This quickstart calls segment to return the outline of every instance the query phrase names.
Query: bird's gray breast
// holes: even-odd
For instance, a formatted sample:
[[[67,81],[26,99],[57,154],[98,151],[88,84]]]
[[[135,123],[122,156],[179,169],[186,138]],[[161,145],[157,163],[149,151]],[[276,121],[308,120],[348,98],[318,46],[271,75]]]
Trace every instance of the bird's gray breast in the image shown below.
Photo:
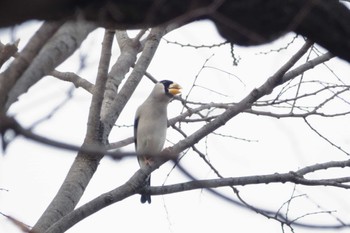
[[[141,115],[139,119],[137,133],[137,154],[150,156],[158,154],[163,148],[166,137],[167,124],[167,120],[166,107],[165,109],[161,109],[150,111],[143,111],[144,114]]]

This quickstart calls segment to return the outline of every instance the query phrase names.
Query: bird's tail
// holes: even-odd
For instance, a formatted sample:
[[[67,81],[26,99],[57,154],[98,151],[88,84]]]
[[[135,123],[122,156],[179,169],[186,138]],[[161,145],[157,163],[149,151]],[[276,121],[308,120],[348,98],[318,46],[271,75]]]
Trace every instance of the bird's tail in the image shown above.
[[[150,194],[142,193],[141,195],[141,199],[140,199],[142,204],[143,204],[147,202],[150,204],[151,202],[151,196]],[[151,179],[150,181],[151,176],[149,175],[146,180],[145,188],[146,187],[150,187],[151,181],[150,183]]]

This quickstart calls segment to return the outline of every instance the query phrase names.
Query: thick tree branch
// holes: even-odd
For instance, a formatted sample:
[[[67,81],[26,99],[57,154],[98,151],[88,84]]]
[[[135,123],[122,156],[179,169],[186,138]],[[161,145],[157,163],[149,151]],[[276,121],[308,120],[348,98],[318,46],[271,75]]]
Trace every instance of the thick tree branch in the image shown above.
[[[303,168],[293,172],[277,174],[279,173],[264,175],[239,177],[204,180],[195,180],[188,182],[156,187],[150,187],[147,191],[154,195],[161,195],[192,190],[207,188],[214,188],[230,186],[241,186],[257,184],[284,183],[288,182],[311,186],[334,186],[349,189],[350,185],[342,184],[344,182],[349,182],[350,177],[338,178],[327,180],[311,180],[304,178],[304,175],[321,169],[350,167],[350,160],[344,160],[346,161],[341,161],[318,164]],[[139,192],[143,181],[151,171],[158,167],[162,162],[154,166],[138,170],[125,184],[94,199],[68,214],[50,228],[46,233],[57,233],[65,231],[84,218],[114,203],[124,199]],[[349,227],[350,224],[346,225],[332,226],[333,227]],[[324,225],[318,225],[318,226],[310,224],[310,226],[322,228]],[[293,222],[293,224],[298,224],[297,222]],[[308,224],[300,224],[306,226]]]
[[[50,227],[45,233],[60,233],[65,231],[83,219],[100,210],[105,207],[122,200],[134,194],[138,193],[148,175],[151,171],[148,168],[147,171],[140,169],[123,185],[109,192],[103,194],[66,215],[57,222]]]
[[[167,148],[164,153],[174,155],[178,154],[182,151],[191,146],[206,135],[218,128],[231,118],[250,106],[258,99],[264,95],[271,93],[276,86],[281,84],[284,75],[305,53],[311,47],[312,43],[306,42],[304,46],[283,66],[259,88],[252,91],[250,95],[249,95],[236,105],[229,107],[223,114],[212,121],[190,136],[174,145],[172,148]],[[67,215],[65,217],[49,230],[49,232],[60,232],[63,229],[67,229],[80,220],[103,207],[100,205],[91,204],[94,208],[91,207],[87,208],[88,213],[85,213],[82,207]],[[165,161],[157,163],[153,166],[142,169],[132,177],[143,177],[138,180],[142,180],[155,169]],[[295,182],[295,176],[288,175],[288,179],[293,179]],[[120,200],[121,197],[116,197],[110,200]],[[134,189],[128,194],[130,195],[134,194]],[[104,198],[102,198],[102,203],[106,202]],[[114,202],[112,201],[107,203],[108,205]],[[110,198],[110,194],[106,194],[109,198]],[[123,193],[123,198],[125,197],[125,193]],[[135,187],[141,187],[140,185]],[[59,231],[55,230],[60,229]]]
[[[76,88],[80,87],[84,89],[90,93],[93,94],[93,91],[94,85],[92,84],[88,81],[82,78],[75,73],[71,72],[62,72],[55,70],[49,74],[56,78],[61,79],[59,80],[70,82],[74,84]],[[10,46],[9,45],[5,45],[0,42],[0,50],[4,50],[4,48],[7,52],[8,54],[10,51],[12,56],[16,58],[20,55],[19,54],[16,49],[16,51],[14,51],[14,48],[10,49],[6,49],[6,46]],[[15,52],[11,52],[12,50],[13,51]],[[13,45],[11,45],[11,46],[15,46]]]
[[[111,51],[113,42],[114,32],[109,30],[105,30],[100,57],[96,82],[94,92],[91,103],[90,108],[88,121],[87,125],[88,125],[85,142],[88,144],[92,142],[92,143],[96,142],[106,144],[108,138],[103,138],[103,134],[104,128],[102,124],[100,114],[101,116],[102,107],[106,85],[108,78],[108,71],[110,63],[111,55]]]
[[[49,22],[45,22],[40,28],[31,39],[19,55],[4,72],[0,74],[0,107],[3,108],[8,98],[8,94],[21,76],[30,65],[33,59],[35,58],[42,48],[42,45],[46,43],[54,34],[60,27],[63,22],[54,22],[56,23]]]
[[[46,0],[39,0],[34,4],[29,4],[24,0],[2,0],[0,4],[0,27],[9,26],[31,19],[51,20],[68,19],[87,19],[107,28],[122,29],[149,28],[171,22],[181,24],[190,22],[200,19],[211,19],[214,23],[223,37],[233,44],[248,45],[253,45],[270,42],[284,34],[292,31],[307,37],[324,47],[337,56],[350,62],[350,44],[348,39],[350,35],[350,10],[338,0],[236,0],[232,1],[212,0],[170,0],[160,2],[137,0],[131,2],[126,0],[117,1],[113,0],[109,1],[89,0],[82,1],[52,0],[49,5]]]
[[[344,184],[349,182],[350,177],[345,177],[330,179],[321,179],[315,180],[304,178],[304,176],[308,174],[319,170],[323,170],[331,168],[341,168],[350,167],[350,160],[346,160],[342,161],[336,161],[328,162],[320,164],[313,165],[300,169],[296,171],[285,173],[276,173],[268,175],[257,175],[241,177],[225,178],[214,179],[204,180],[195,180],[188,182],[182,183],[178,183],[173,185],[153,186],[148,188],[149,193],[153,195],[161,195],[173,193],[198,189],[209,188],[215,188],[229,186],[243,186],[257,184],[283,183],[290,182],[297,184],[312,186],[330,186],[343,188],[350,189],[350,185]]]
[[[153,28],[148,36],[143,50],[139,58],[136,63],[134,68],[130,75],[110,106],[110,108],[105,110],[106,112],[103,116],[102,120],[105,126],[105,132],[109,134],[109,133],[132,94],[135,89],[141,80],[153,57],[160,42],[160,40],[164,33],[164,28]]]
[[[106,146],[102,145],[84,145],[84,147],[79,146],[66,143],[44,137],[32,132],[31,130],[23,128],[14,118],[11,118],[3,114],[0,114],[0,132],[3,136],[7,131],[13,131],[16,136],[21,136],[25,137],[25,138],[44,145],[60,149],[67,150],[74,152],[78,152],[88,154],[102,154],[107,155],[117,160],[130,156],[136,156],[135,152],[128,152],[116,150],[129,144],[133,143],[133,137],[128,138],[118,142]],[[8,141],[3,141],[5,147],[15,138],[9,138]]]
[[[19,40],[17,40],[14,44],[9,43],[5,45],[3,45],[0,41],[0,69],[4,63],[9,59],[16,54],[18,50],[18,46]]]
[[[139,40],[130,39],[128,36],[126,31],[116,31],[116,36],[119,46],[121,52],[116,62],[112,67],[108,75],[109,76],[106,87],[106,90],[104,94],[103,109],[102,107],[101,117],[102,121],[107,121],[106,117],[108,117],[108,115],[111,110],[111,106],[114,102],[117,95],[120,83],[124,80],[126,75],[129,71],[136,61],[137,55],[141,50],[141,45]]]
[[[14,103],[20,95],[26,92],[30,87],[52,71],[75,51],[90,32],[96,28],[96,25],[82,21],[73,22],[69,22],[63,25],[52,38],[51,40],[46,43],[40,43],[40,51],[37,56],[33,57],[32,58],[28,67],[20,76],[9,93],[5,108],[8,109],[12,103]]]
[[[96,154],[86,153],[79,151],[77,156],[57,194],[35,225],[32,230],[33,233],[38,232],[44,232],[54,223],[73,210],[82,196],[84,191],[96,170],[103,154],[99,153]],[[106,31],[104,38],[97,78],[95,89],[90,108],[88,120],[88,127],[85,139],[82,148],[83,148],[87,145],[100,146],[106,143],[107,139],[103,137],[103,133],[104,129],[101,124],[100,119],[100,114],[103,96],[107,75],[110,60],[113,35],[110,31]]]

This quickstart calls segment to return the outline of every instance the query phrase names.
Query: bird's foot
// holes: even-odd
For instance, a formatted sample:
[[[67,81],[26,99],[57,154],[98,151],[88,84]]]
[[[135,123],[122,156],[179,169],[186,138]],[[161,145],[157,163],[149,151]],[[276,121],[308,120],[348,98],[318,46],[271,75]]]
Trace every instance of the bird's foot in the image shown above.
[[[164,148],[162,152],[162,154],[165,155],[163,156],[168,158],[166,159],[172,160],[176,160],[178,156],[176,155],[178,154],[174,154],[173,149],[170,147],[166,147],[168,148]]]
[[[145,165],[149,166],[153,166],[152,165],[154,162],[152,158],[150,157],[144,157],[144,161]]]

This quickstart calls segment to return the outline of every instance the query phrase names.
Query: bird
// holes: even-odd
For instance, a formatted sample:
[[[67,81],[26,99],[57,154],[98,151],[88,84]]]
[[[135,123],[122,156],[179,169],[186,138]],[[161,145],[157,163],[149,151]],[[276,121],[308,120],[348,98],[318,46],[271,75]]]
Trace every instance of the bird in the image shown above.
[[[180,85],[170,80],[162,80],[155,84],[154,88],[146,99],[137,109],[134,121],[134,136],[135,150],[140,168],[151,165],[155,158],[151,157],[159,154],[162,150],[166,139],[167,123],[167,106],[174,96],[180,94],[182,89]],[[151,196],[148,194],[141,194],[141,203],[151,203]],[[145,186],[150,186],[150,174],[145,181]]]

